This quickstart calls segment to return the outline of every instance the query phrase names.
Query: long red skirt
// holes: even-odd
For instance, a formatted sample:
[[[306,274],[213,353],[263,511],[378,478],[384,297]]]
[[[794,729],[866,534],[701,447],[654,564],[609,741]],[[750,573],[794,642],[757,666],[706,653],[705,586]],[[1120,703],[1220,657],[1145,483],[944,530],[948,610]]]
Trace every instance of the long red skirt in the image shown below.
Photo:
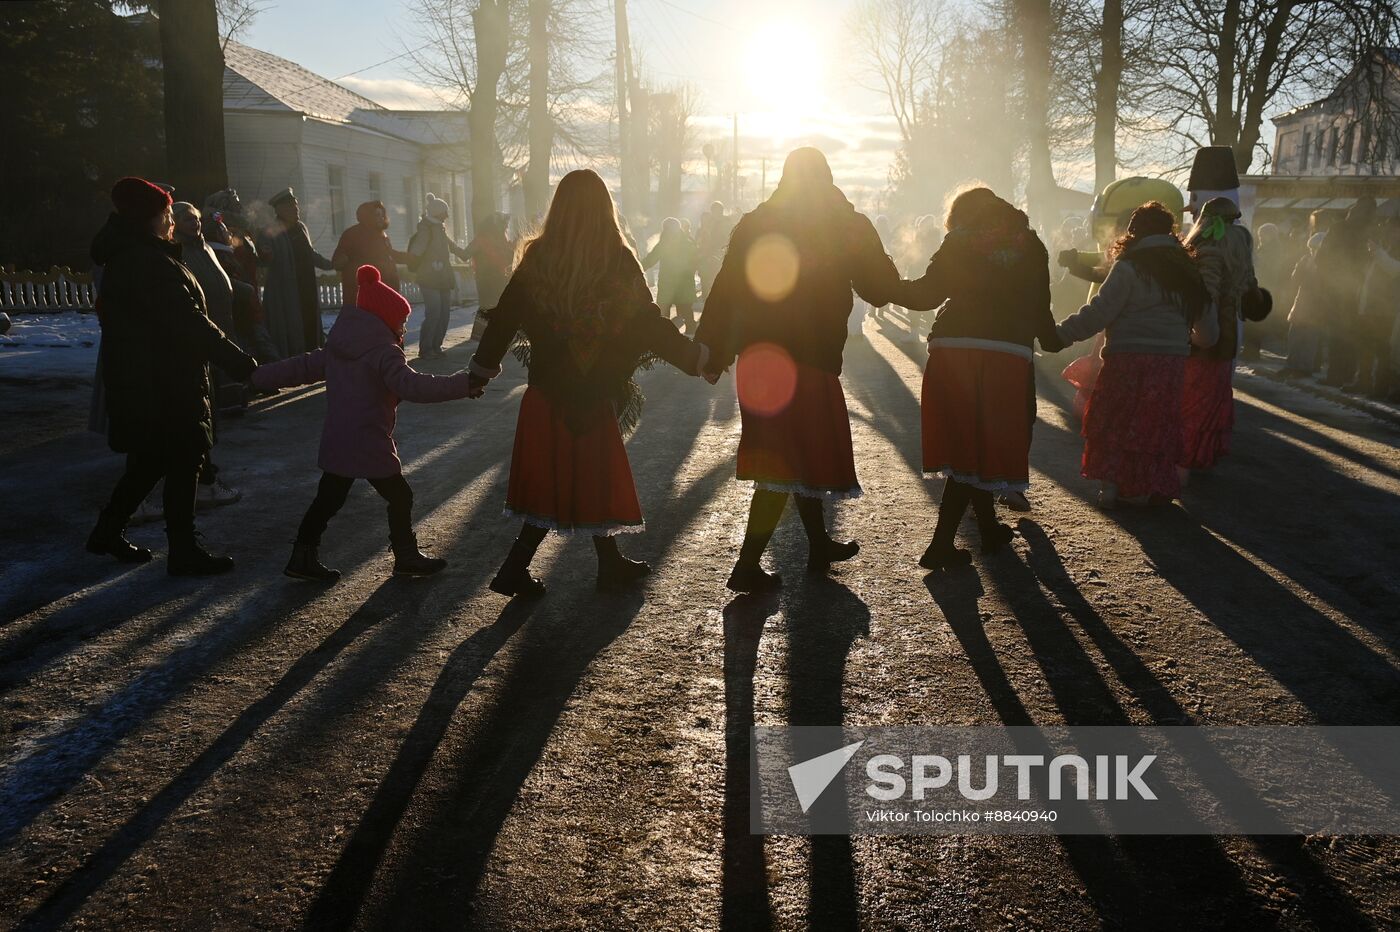
[[[643,530],[644,524],[624,443],[610,404],[600,403],[600,410],[584,420],[589,426],[582,433],[575,433],[546,394],[530,386],[522,398],[512,458],[505,514],[536,526],[557,530],[563,533],[580,532],[601,536]]]
[[[848,411],[838,375],[796,363],[786,351],[774,344],[754,344],[740,354],[736,368],[736,383],[741,412],[742,430],[737,459],[737,479],[754,481],[756,488],[814,497],[853,498],[862,494],[856,477]]]
[[[1229,452],[1235,416],[1232,389],[1234,359],[1215,360],[1203,357],[1189,357],[1185,369],[1183,400],[1183,428],[1184,454],[1178,465],[1192,469],[1208,469]]]
[[[1106,356],[1085,413],[1082,430],[1085,441],[1082,462],[1083,477],[1115,483],[1119,495],[1126,498],[1153,495],[1176,497],[1181,489],[1176,467],[1182,454],[1181,403],[1186,356],[1126,353]]]
[[[922,445],[924,474],[952,478],[980,489],[1025,491],[1029,486],[1028,458],[1031,434],[1029,397],[1032,362],[1017,352],[931,344],[922,387]]]

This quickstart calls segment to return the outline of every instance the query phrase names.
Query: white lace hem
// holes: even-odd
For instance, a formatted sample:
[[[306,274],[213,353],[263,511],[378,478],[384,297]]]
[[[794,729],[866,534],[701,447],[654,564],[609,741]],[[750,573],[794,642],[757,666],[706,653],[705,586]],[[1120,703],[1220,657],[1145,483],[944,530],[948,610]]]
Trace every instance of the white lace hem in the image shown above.
[[[753,480],[755,490],[763,490],[812,498],[819,498],[831,500],[846,500],[858,498],[863,495],[863,490],[859,485],[846,489],[824,489],[812,487],[796,482],[757,480]]]
[[[924,468],[924,477],[929,478],[951,478],[963,484],[982,490],[993,492],[1002,492],[1006,491],[1027,492],[1030,486],[1029,481],[1021,482],[1016,482],[1005,480],[984,480],[975,475],[967,474],[958,474],[949,467],[942,467],[935,469]]]
[[[645,532],[645,523],[632,524],[608,523],[593,525],[573,525],[561,526],[556,520],[518,512],[506,506],[502,513],[504,517],[519,520],[528,525],[557,532],[562,535],[581,534],[602,537]]]

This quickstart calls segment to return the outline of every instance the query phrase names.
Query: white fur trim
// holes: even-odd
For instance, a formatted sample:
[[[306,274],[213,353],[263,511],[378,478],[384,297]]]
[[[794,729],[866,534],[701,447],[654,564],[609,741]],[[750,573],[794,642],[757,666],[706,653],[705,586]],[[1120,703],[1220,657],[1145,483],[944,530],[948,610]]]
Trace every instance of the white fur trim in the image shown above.
[[[499,365],[493,368],[488,368],[478,363],[474,355],[469,363],[468,370],[472,375],[489,380],[499,376],[503,370],[503,367]]]
[[[1031,348],[1012,342],[970,337],[944,337],[929,339],[930,353],[934,348],[953,349],[972,349],[999,352],[1015,355],[1030,361],[1033,357]]]

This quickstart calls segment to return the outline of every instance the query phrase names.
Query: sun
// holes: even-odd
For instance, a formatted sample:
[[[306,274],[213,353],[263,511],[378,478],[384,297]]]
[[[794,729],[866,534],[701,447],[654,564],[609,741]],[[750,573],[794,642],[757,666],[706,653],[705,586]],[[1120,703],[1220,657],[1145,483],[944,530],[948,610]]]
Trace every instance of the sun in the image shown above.
[[[786,115],[809,114],[819,109],[823,99],[826,65],[824,52],[816,35],[802,23],[791,20],[769,22],[751,33],[744,61],[745,82],[754,101],[759,108]]]

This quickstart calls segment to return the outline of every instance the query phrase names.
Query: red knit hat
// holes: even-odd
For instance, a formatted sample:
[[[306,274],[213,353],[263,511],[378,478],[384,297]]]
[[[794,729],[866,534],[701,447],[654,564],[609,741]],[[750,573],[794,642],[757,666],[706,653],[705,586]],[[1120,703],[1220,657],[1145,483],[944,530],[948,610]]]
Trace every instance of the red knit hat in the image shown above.
[[[378,317],[397,335],[402,335],[404,324],[411,311],[410,303],[396,290],[382,282],[380,271],[375,266],[366,264],[359,267],[356,275],[358,286],[357,305],[362,309]]]
[[[111,199],[117,213],[130,220],[143,223],[151,221],[172,205],[171,195],[163,189],[143,179],[135,177],[124,177],[115,184],[111,192]]]

